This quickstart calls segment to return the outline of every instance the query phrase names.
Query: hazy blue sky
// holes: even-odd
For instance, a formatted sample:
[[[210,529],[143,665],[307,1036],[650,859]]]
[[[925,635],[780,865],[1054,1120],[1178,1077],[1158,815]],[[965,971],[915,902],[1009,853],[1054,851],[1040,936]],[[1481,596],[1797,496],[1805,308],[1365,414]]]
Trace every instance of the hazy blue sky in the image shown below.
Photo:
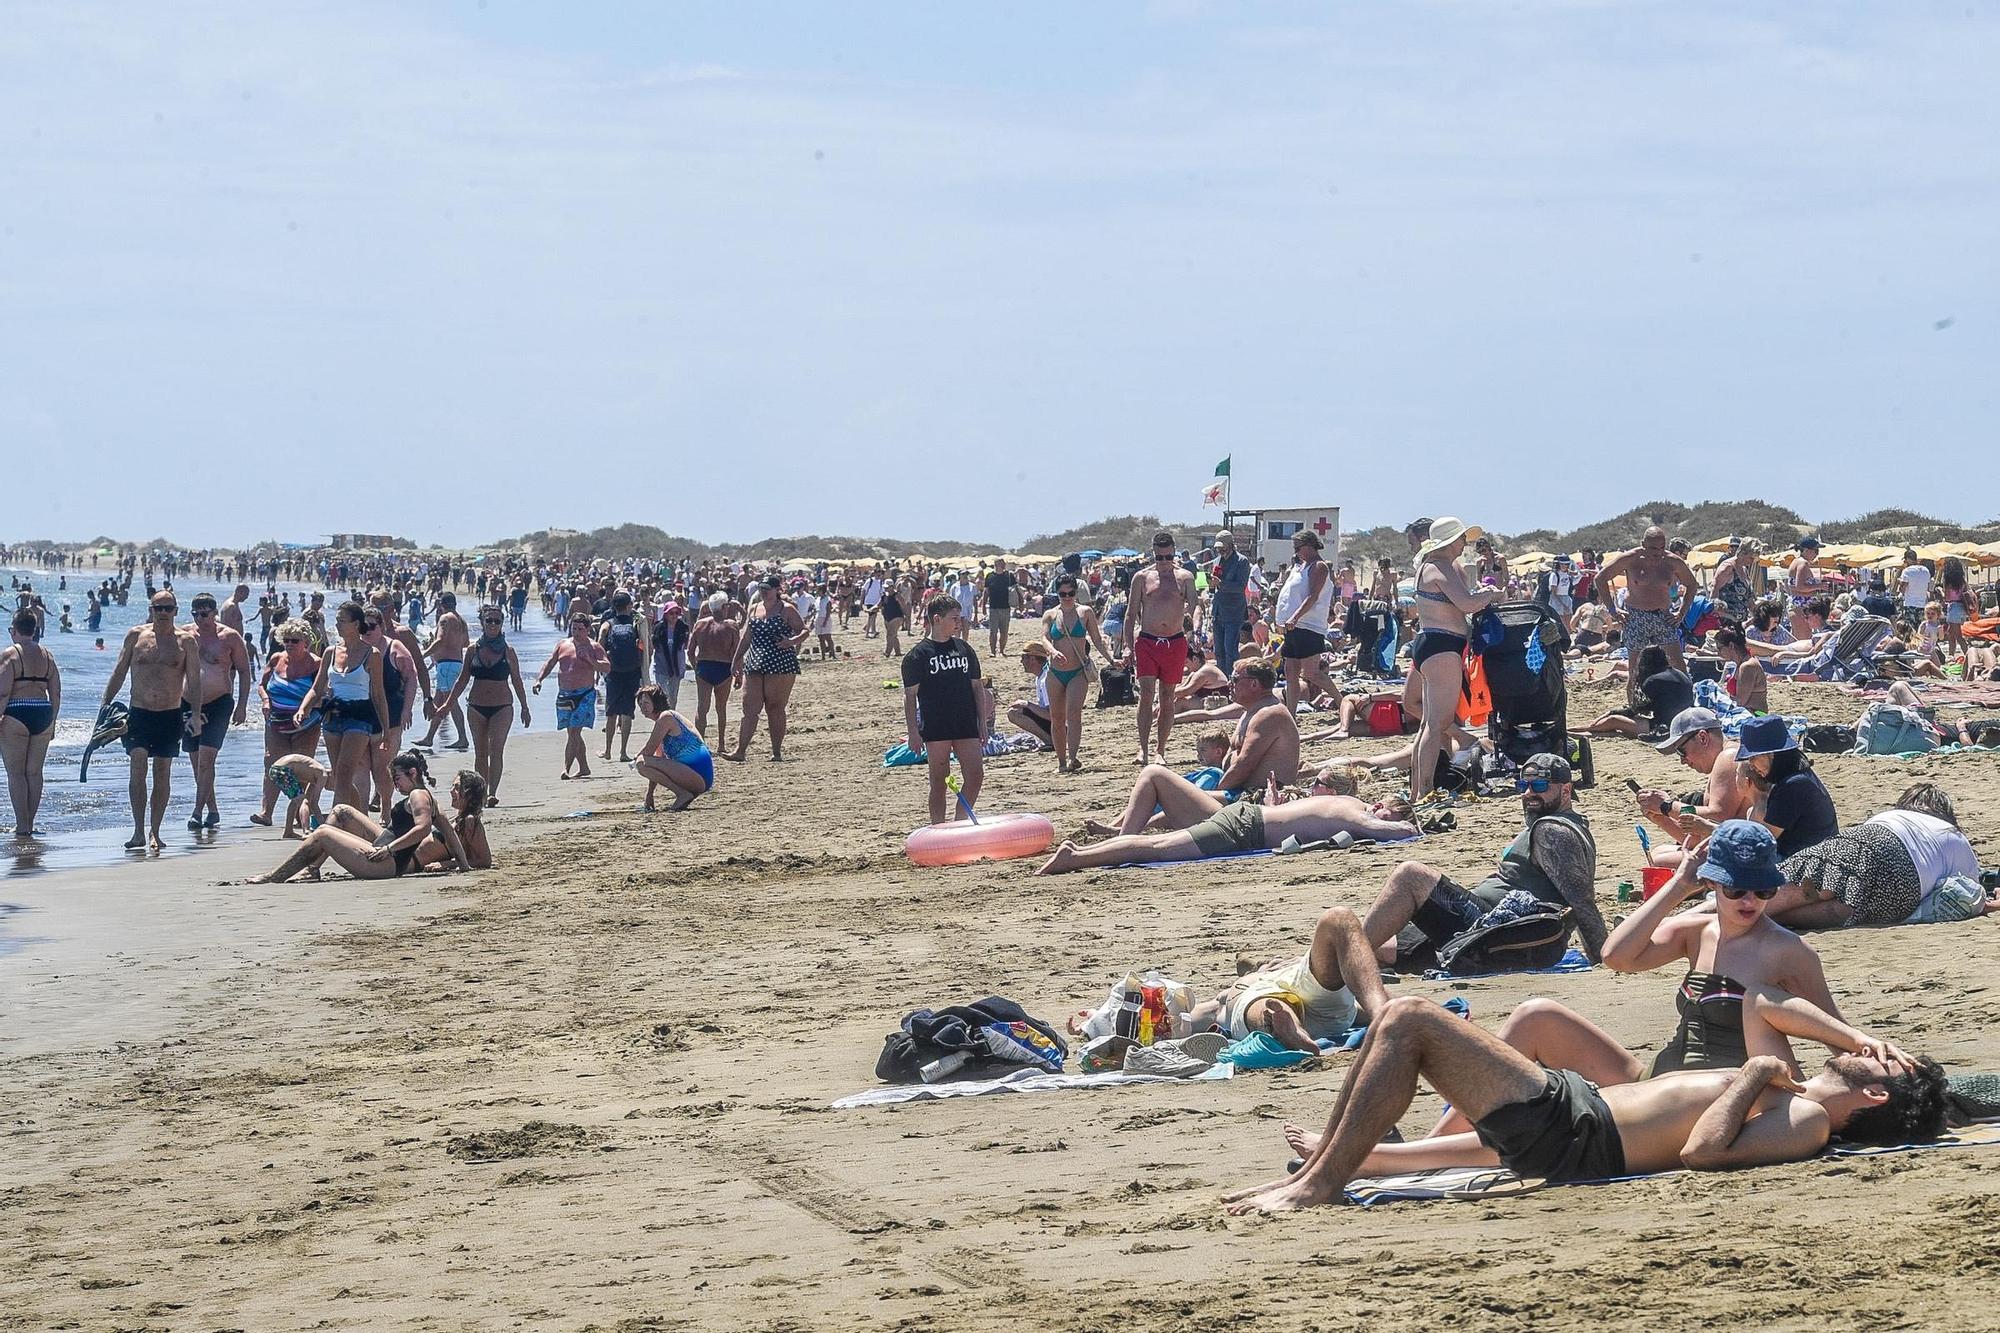
[[[1769,498],[1823,519],[1901,503],[1969,522],[1993,517],[2000,329],[2000,9],[1993,4],[1405,3],[1025,4],[137,3],[15,1],[0,24],[0,425],[9,536],[167,535],[209,543],[362,529],[448,542],[632,519],[708,540],[831,531],[1011,540],[1114,511],[1190,516],[1217,458],[1235,455],[1238,503],[1342,503],[1349,527],[1450,511],[1504,531],[1597,518],[1647,498]]]

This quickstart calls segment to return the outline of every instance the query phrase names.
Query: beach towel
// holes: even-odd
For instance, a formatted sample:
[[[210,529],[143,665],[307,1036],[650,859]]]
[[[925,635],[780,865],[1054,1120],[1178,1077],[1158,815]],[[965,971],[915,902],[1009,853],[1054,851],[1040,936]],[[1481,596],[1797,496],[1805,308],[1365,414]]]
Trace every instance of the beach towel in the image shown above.
[[[129,716],[128,706],[120,701],[113,701],[100,709],[93,733],[81,757],[79,783],[87,782],[89,765],[92,757],[97,750],[115,740],[121,739],[126,733]]]
[[[869,1089],[832,1101],[832,1109],[845,1109],[998,1094],[1077,1090],[1155,1083],[1183,1083],[1231,1078],[1235,1070],[1229,1064],[1219,1063],[1190,1078],[1161,1074],[1134,1074],[1116,1070],[1090,1074],[1046,1073],[1024,1068],[999,1078],[980,1080],[957,1080],[934,1084],[898,1085]]]
[[[1429,969],[1422,974],[1426,980],[1455,980],[1488,978],[1498,975],[1563,974],[1587,971],[1593,966],[1586,955],[1578,948],[1570,947],[1558,962],[1545,968],[1523,969],[1510,973],[1478,973],[1462,977],[1442,969]]]
[[[1441,1168],[1353,1181],[1345,1191],[1348,1201],[1365,1206],[1392,1202],[1446,1199],[1465,1200],[1511,1197],[1551,1187],[1547,1181],[1521,1177],[1502,1167]],[[1833,1144],[1824,1155],[1839,1157],[1885,1155],[1938,1149],[2000,1146],[2000,1121],[1987,1121],[1954,1130],[1933,1142],[1881,1146]],[[1575,1185],[1594,1185],[1688,1174],[1683,1169],[1655,1173],[1621,1176],[1605,1180],[1568,1182]]]
[[[1740,706],[1721,681],[1710,679],[1695,681],[1695,705],[1713,710],[1722,721],[1724,733],[1729,739],[1739,739],[1742,725],[1758,715]],[[1810,721],[1804,716],[1784,715],[1788,730],[1795,740],[1802,738]]]
[[[1271,856],[1278,854],[1276,849],[1253,849],[1200,858],[1196,861],[1164,862],[1142,862],[1122,863],[1108,869],[1169,869],[1190,864]],[[1385,846],[1402,845],[1420,840],[1421,835],[1414,835],[1408,838],[1376,841],[1356,839],[1350,847]],[[1322,850],[1341,850],[1329,847]]]

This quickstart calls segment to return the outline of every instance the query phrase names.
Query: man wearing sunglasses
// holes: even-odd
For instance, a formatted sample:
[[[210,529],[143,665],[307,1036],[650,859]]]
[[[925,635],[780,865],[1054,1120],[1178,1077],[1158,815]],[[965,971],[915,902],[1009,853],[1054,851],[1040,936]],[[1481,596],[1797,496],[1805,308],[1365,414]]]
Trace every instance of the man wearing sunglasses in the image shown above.
[[[247,705],[253,675],[248,650],[241,634],[221,623],[216,597],[202,592],[191,599],[193,627],[189,636],[198,659],[199,693],[190,696],[186,737],[182,741],[191,759],[195,778],[195,803],[188,822],[189,829],[218,828],[220,821],[215,792],[215,765],[230,726],[246,723]],[[235,697],[232,709],[232,683]]]
[[[1599,961],[1608,931],[1594,897],[1595,847],[1587,819],[1572,806],[1572,771],[1566,759],[1548,752],[1530,757],[1520,768],[1519,783],[1525,826],[1503,851],[1494,872],[1472,888],[1462,887],[1433,867],[1411,860],[1398,866],[1365,918],[1364,929],[1383,962],[1410,971],[1430,966],[1448,943],[1471,929],[1514,890],[1524,890],[1553,908],[1570,910],[1584,950],[1593,962]]]
[[[1186,672],[1188,658],[1187,623],[1195,607],[1193,574],[1175,564],[1176,538],[1164,529],[1153,536],[1153,566],[1139,572],[1132,578],[1123,635],[1126,652],[1134,661],[1139,694],[1137,720],[1140,766],[1151,764],[1156,713],[1158,754],[1164,761],[1174,718],[1172,694]]]
[[[129,716],[123,743],[130,758],[129,794],[134,832],[125,847],[162,849],[161,826],[170,797],[172,760],[180,754],[183,730],[183,699],[198,698],[201,684],[198,655],[191,640],[177,629],[173,619],[179,607],[174,592],[163,590],[150,597],[147,621],[128,631],[100,702],[106,708],[116,699],[129,672],[132,684]],[[147,767],[151,764],[150,821]]]

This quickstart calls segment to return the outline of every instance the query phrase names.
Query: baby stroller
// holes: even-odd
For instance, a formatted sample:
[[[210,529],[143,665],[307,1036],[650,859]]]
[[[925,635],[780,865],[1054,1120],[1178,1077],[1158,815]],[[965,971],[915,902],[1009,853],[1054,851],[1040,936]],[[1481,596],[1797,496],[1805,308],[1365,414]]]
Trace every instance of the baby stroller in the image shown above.
[[[1567,731],[1566,654],[1571,642],[1567,628],[1552,610],[1532,600],[1497,603],[1474,621],[1474,637],[1480,643],[1486,684],[1492,700],[1487,732],[1498,755],[1516,767],[1533,755],[1546,752],[1563,755],[1570,762],[1578,789],[1593,785],[1594,770],[1588,737],[1571,737]]]

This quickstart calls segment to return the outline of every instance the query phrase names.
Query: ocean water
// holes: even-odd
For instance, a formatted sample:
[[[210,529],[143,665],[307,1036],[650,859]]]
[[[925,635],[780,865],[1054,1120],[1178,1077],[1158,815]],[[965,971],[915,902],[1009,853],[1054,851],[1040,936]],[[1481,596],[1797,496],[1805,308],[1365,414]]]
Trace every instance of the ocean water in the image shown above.
[[[0,877],[73,866],[102,864],[139,855],[122,848],[131,828],[127,783],[130,763],[118,742],[102,748],[93,756],[88,784],[77,781],[81,756],[93,730],[101,698],[126,631],[145,617],[142,580],[125,606],[106,606],[100,631],[87,631],[85,591],[110,572],[86,569],[68,572],[69,590],[59,592],[57,572],[8,566],[0,569],[0,588],[9,616],[15,603],[14,577],[31,583],[51,611],[43,642],[60,667],[64,702],[46,764],[44,798],[37,824],[45,836],[34,842],[14,841],[0,834]],[[193,801],[193,773],[185,757],[174,765],[171,801],[162,828],[166,857],[195,853],[205,847],[269,833],[247,822],[261,802],[264,749],[261,710],[253,687],[246,726],[232,728],[217,761],[217,787],[223,822],[220,829],[198,833],[185,828]],[[520,633],[509,634],[528,685],[558,640],[557,628],[532,601]],[[205,590],[224,600],[234,585],[216,585],[198,577],[175,581],[185,624],[189,599]],[[534,731],[555,727],[552,685],[533,702]],[[306,602],[311,586],[280,582],[295,607]],[[442,751],[443,767],[469,766],[470,752]],[[63,602],[69,602],[76,631],[65,635],[57,629]],[[12,827],[12,807],[0,801],[0,828]],[[261,675],[262,662],[252,644],[253,665]],[[414,725],[426,726],[419,700]],[[98,636],[106,643],[101,652],[93,645]],[[344,599],[329,591],[329,603]],[[461,594],[462,608],[473,599]]]

